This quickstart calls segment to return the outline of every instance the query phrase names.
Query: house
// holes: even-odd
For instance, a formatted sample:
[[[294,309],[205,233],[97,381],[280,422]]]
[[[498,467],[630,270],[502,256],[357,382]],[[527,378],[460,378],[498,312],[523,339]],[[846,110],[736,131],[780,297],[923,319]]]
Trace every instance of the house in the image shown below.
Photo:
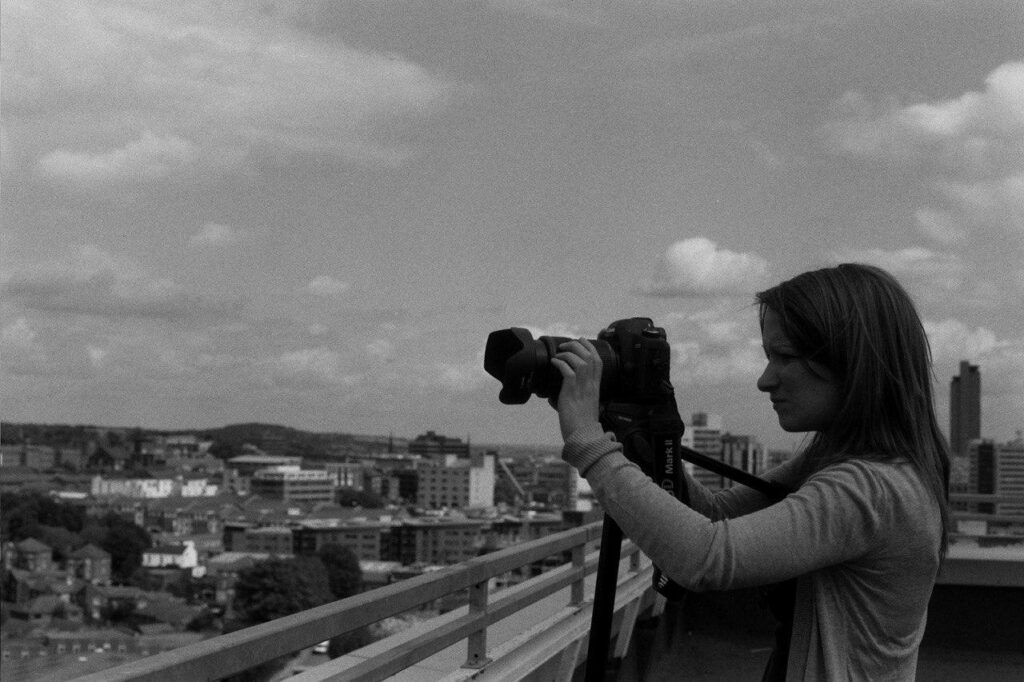
[[[234,586],[240,572],[270,558],[269,553],[240,552],[228,551],[206,561],[207,574],[214,584],[215,596],[215,602],[224,606],[226,611],[230,610],[234,595]]]
[[[180,544],[166,544],[153,547],[144,551],[142,557],[142,567],[147,568],[155,568],[176,567],[182,569],[193,569],[199,566],[198,555],[194,542],[189,539]]]
[[[53,559],[51,547],[33,538],[28,538],[15,544],[15,556],[13,564],[16,568],[20,568],[35,573],[49,572],[57,568]]]
[[[112,586],[87,584],[81,594],[80,603],[88,619],[95,622],[105,620],[115,613],[130,613],[149,601],[150,595],[138,587],[122,586]]]
[[[44,572],[35,572],[17,568],[13,568],[6,571],[4,582],[4,593],[9,601],[23,605],[40,596],[56,596],[64,602],[69,603],[78,598],[86,583],[60,570],[52,570]]]
[[[239,511],[232,498],[224,495],[215,497],[200,497],[196,498],[174,497],[152,501],[147,505],[145,527],[159,532],[180,536],[199,534],[221,533],[223,529],[222,517]]]
[[[57,618],[74,623],[81,623],[83,619],[83,611],[79,605],[66,601],[57,595],[40,595],[24,603],[11,605],[9,612],[11,618],[24,622],[34,627],[47,627]]]
[[[132,454],[128,447],[110,442],[109,437],[101,437],[88,442],[85,448],[86,468],[95,471],[119,471],[127,469],[131,459]]]
[[[146,571],[148,579],[146,584],[148,588],[161,591],[184,589],[190,578],[202,578],[207,570],[199,561],[195,541],[187,540],[179,544],[168,544],[158,545],[143,552],[142,566]]]
[[[111,580],[111,554],[100,548],[90,543],[70,553],[67,560],[67,573],[92,584],[109,585]]]

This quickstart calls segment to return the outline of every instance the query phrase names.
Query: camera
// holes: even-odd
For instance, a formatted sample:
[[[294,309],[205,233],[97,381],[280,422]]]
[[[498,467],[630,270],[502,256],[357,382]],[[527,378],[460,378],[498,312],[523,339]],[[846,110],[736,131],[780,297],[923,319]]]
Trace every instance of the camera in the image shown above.
[[[616,321],[602,330],[592,342],[602,361],[600,402],[646,404],[657,403],[674,392],[669,379],[670,365],[670,349],[664,328],[656,327],[650,318],[635,317]],[[524,404],[532,394],[542,398],[557,398],[563,378],[551,362],[561,344],[572,340],[566,337],[544,336],[534,339],[528,330],[521,328],[509,328],[489,333],[485,350],[484,367],[488,374],[502,383],[498,399],[505,404]]]

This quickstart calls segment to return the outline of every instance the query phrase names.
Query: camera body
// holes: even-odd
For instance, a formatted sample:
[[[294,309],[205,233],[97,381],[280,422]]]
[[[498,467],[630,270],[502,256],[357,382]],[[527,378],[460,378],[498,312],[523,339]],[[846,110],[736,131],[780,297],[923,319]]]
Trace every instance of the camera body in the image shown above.
[[[664,329],[654,325],[652,319],[636,317],[619,320],[610,324],[591,340],[602,360],[600,399],[602,403],[657,404],[673,394],[670,378],[670,349]],[[557,398],[562,382],[561,375],[551,362],[561,344],[572,340],[565,337],[542,336],[535,340],[527,329],[510,328],[492,332],[488,337],[484,360],[485,370],[503,384],[498,399],[505,404],[524,404],[532,393],[542,398]]]

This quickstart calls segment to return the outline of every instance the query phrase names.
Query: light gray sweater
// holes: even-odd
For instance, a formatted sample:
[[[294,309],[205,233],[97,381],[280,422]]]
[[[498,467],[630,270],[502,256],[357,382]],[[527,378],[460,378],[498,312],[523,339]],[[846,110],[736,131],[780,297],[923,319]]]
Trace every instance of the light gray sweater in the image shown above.
[[[931,592],[938,572],[941,523],[939,506],[909,462],[849,461],[827,467],[809,476],[796,492],[772,506],[764,495],[740,485],[714,494],[688,478],[692,510],[662,489],[624,456],[612,433],[572,433],[563,450],[563,458],[582,472],[605,510],[662,571],[680,585],[696,591],[721,590],[763,585],[798,577],[787,680],[913,680]],[[800,461],[794,460],[771,471],[766,477],[793,486],[798,485]]]

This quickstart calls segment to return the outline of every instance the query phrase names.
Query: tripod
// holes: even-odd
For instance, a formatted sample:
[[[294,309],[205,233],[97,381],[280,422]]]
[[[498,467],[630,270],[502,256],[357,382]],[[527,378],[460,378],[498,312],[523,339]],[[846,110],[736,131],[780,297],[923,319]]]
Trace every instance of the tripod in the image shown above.
[[[784,485],[762,479],[681,445],[680,440],[685,428],[679,416],[674,397],[669,394],[653,405],[611,404],[603,407],[601,421],[603,427],[613,432],[623,447],[624,455],[638,465],[664,489],[669,491],[684,504],[690,503],[681,461],[685,460],[759,491],[776,503],[792,491]],[[605,513],[603,523],[585,674],[585,682],[601,682],[605,679],[623,532],[614,520]],[[655,566],[654,587],[667,599],[679,599],[686,593],[685,589],[674,583]]]

